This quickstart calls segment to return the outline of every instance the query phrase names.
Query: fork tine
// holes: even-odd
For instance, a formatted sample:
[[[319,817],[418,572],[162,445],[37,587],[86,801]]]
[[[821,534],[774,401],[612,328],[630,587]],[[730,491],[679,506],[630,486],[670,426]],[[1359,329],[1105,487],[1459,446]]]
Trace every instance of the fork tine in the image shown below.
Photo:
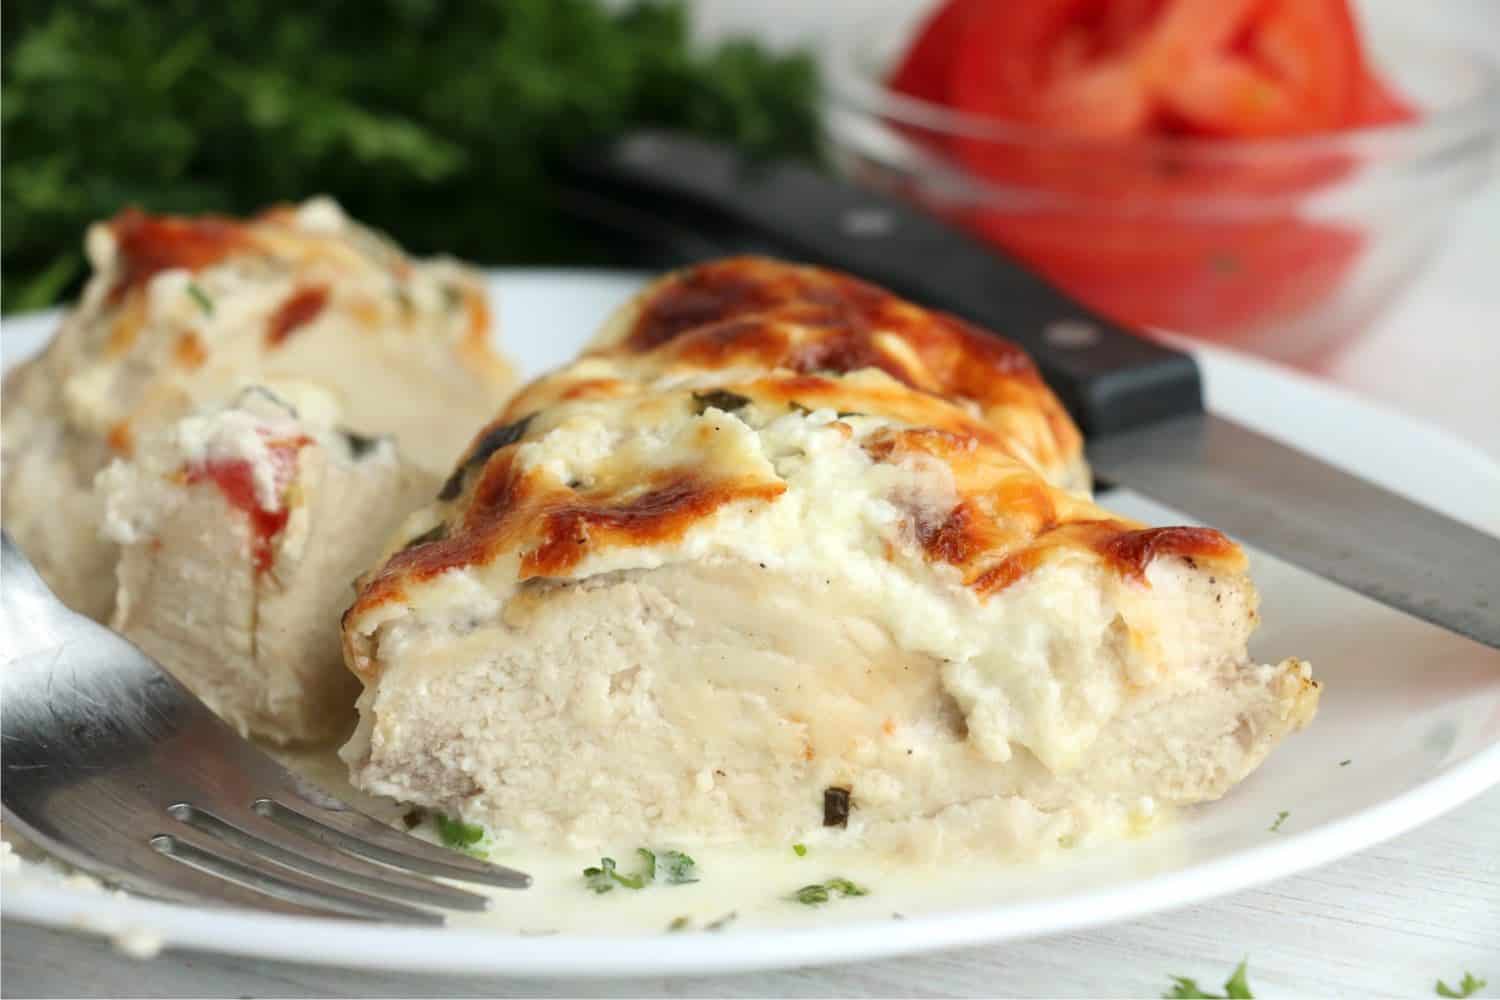
[[[378,919],[327,907],[299,904],[262,893],[180,863],[153,849],[143,841],[114,865],[48,835],[6,808],[4,816],[6,826],[68,865],[102,880],[105,884],[150,898],[181,904],[222,906],[233,905],[298,916],[333,917],[363,920]]]
[[[331,885],[289,869],[266,870],[258,866],[254,855],[233,845],[204,838],[190,830],[174,834],[158,834],[151,838],[150,846],[176,867],[198,871],[217,878],[220,899],[224,885],[232,884],[284,902],[342,915],[374,920],[441,925],[445,919],[439,914],[394,901]]]
[[[469,857],[401,833],[357,812],[328,810],[300,797],[296,797],[296,808],[272,798],[259,798],[253,806],[262,816],[300,832],[329,846],[386,864],[439,877],[478,882],[509,888],[527,888],[532,878],[524,873]]]
[[[373,895],[390,897],[421,905],[481,912],[489,907],[488,897],[361,859],[294,833],[289,837],[287,828],[267,821],[252,810],[231,810],[218,806],[209,810],[183,802],[168,807],[167,813],[180,822],[272,862],[341,887]]]

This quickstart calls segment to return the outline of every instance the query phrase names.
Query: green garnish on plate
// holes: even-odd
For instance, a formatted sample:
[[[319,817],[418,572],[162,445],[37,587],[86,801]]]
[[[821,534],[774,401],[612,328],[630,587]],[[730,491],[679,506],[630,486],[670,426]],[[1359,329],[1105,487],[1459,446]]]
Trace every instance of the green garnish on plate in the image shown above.
[[[1173,975],[1174,987],[1162,996],[1168,1000],[1195,1000],[1199,998],[1206,1000],[1253,1000],[1254,996],[1249,987],[1247,977],[1247,969],[1248,959],[1241,962],[1224,985],[1225,992],[1221,994],[1208,992],[1199,987],[1194,979]]]
[[[438,832],[444,846],[458,850],[471,851],[485,837],[485,829],[480,825],[466,823],[459,819],[451,818],[441,813],[432,814]]]
[[[683,852],[671,850],[658,853],[643,847],[635,851],[641,862],[641,868],[631,875],[618,871],[617,862],[611,857],[602,857],[599,865],[585,868],[582,874],[586,887],[599,894],[611,891],[618,884],[637,891],[658,881],[658,875],[670,886],[698,882],[695,860]]]
[[[868,889],[846,878],[840,877],[832,877],[824,882],[805,885],[790,895],[787,900],[811,906],[825,904],[836,896],[853,897],[869,895]]]
[[[1471,973],[1466,971],[1458,989],[1450,988],[1441,978],[1435,982],[1435,991],[1438,996],[1449,998],[1468,998],[1487,985],[1487,981],[1476,977]]]

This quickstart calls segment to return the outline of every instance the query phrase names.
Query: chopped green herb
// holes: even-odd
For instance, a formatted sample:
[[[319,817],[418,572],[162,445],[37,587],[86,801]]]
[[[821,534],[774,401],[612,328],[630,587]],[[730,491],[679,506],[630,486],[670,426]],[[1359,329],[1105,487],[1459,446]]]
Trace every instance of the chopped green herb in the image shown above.
[[[833,890],[844,896],[862,896],[870,894],[868,889],[858,885],[847,878],[835,877],[825,883],[829,889]]]
[[[1467,998],[1472,996],[1487,985],[1487,981],[1473,976],[1472,973],[1466,971],[1458,989],[1456,990],[1450,987],[1442,980],[1437,980],[1435,984],[1435,991],[1437,995],[1447,998]]]
[[[807,848],[805,844],[799,843],[795,843],[792,847],[794,853],[799,857],[805,857],[807,853]]]
[[[686,916],[678,916],[671,921],[667,928],[667,932],[679,932],[688,929],[690,922],[690,918]]]
[[[666,880],[668,884],[688,884],[697,882],[696,862],[690,856],[678,851],[666,851],[661,856],[666,872]]]
[[[1173,976],[1174,987],[1162,996],[1168,1000],[1255,1000],[1248,984],[1247,973],[1247,960],[1243,960],[1224,985],[1225,992],[1221,994],[1207,992],[1197,985],[1195,980],[1180,976]]]
[[[731,414],[752,402],[749,398],[739,394],[724,390],[714,390],[707,392],[696,392],[692,394],[695,405],[695,412],[700,415],[710,408],[715,408]]]
[[[1064,849],[1073,849],[1076,845],[1076,838],[1071,835],[1066,834],[1058,836],[1057,840],[1058,846]]]
[[[195,282],[189,282],[186,290],[206,315],[214,315],[214,303],[211,297]]]
[[[643,888],[644,882],[640,875],[628,876],[620,874],[616,869],[616,863],[613,858],[603,857],[599,866],[584,868],[583,875],[586,886],[596,893],[601,894],[612,891],[616,883],[634,889]]]
[[[444,845],[452,849],[465,850],[472,848],[484,838],[485,832],[482,826],[475,824],[469,824],[436,812],[433,816],[440,837]]]
[[[1278,813],[1276,819],[1269,828],[1269,832],[1278,832],[1284,822],[1289,815],[1288,811],[1283,810]]]
[[[836,416],[840,419],[865,416],[866,414],[856,411],[838,411]]]
[[[802,887],[795,892],[790,898],[805,905],[818,905],[828,902],[830,897],[828,888],[821,884],[811,884]]]
[[[1352,761],[1352,759],[1345,759],[1339,763],[1339,766],[1342,767],[1348,766]]]
[[[790,895],[787,899],[807,905],[820,905],[828,902],[835,894],[846,897],[864,896],[870,894],[868,889],[842,877],[833,877],[822,883],[816,883],[803,886]]]
[[[686,884],[698,881],[695,861],[684,853],[677,851],[666,851],[659,854],[642,846],[635,851],[642,862],[641,869],[633,874],[625,874],[619,871],[614,858],[602,857],[599,866],[583,869],[583,877],[587,887],[598,893],[610,892],[616,884],[635,890],[642,889],[657,881],[658,871],[663,871],[667,884]]]

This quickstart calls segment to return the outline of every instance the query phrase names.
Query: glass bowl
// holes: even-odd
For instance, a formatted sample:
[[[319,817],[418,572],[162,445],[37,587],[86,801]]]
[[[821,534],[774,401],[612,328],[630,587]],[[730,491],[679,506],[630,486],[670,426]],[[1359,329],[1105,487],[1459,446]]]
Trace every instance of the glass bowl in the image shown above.
[[[1133,327],[1179,332],[1294,362],[1313,364],[1366,329],[1422,269],[1467,197],[1491,176],[1500,122],[1500,76],[1493,62],[1476,52],[1374,32],[1366,38],[1375,68],[1422,112],[1417,122],[1295,138],[1247,140],[1180,137],[1100,141],[973,115],[892,92],[884,79],[913,36],[909,20],[865,23],[826,47],[829,95],[825,118],[830,151],[839,169],[862,184],[910,198],[1004,250],[1098,310]]]

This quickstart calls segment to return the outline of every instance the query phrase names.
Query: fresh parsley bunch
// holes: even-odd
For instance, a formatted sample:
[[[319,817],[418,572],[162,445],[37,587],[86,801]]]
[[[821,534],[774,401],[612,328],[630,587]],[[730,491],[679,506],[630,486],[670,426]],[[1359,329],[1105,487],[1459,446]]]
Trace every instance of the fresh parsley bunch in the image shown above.
[[[548,162],[569,146],[636,125],[675,127],[729,140],[760,153],[815,158],[817,77],[806,54],[778,54],[741,40],[706,51],[691,47],[685,10],[677,3],[645,3],[622,10],[595,0],[330,0],[326,3],[268,4],[242,0],[51,0],[8,0],[0,50],[4,170],[0,174],[0,290],[6,310],[45,306],[82,279],[81,236],[86,224],[132,203],[151,211],[243,213],[325,191],[417,252],[447,251],[484,263],[584,263],[596,253],[558,213],[547,178]]]

